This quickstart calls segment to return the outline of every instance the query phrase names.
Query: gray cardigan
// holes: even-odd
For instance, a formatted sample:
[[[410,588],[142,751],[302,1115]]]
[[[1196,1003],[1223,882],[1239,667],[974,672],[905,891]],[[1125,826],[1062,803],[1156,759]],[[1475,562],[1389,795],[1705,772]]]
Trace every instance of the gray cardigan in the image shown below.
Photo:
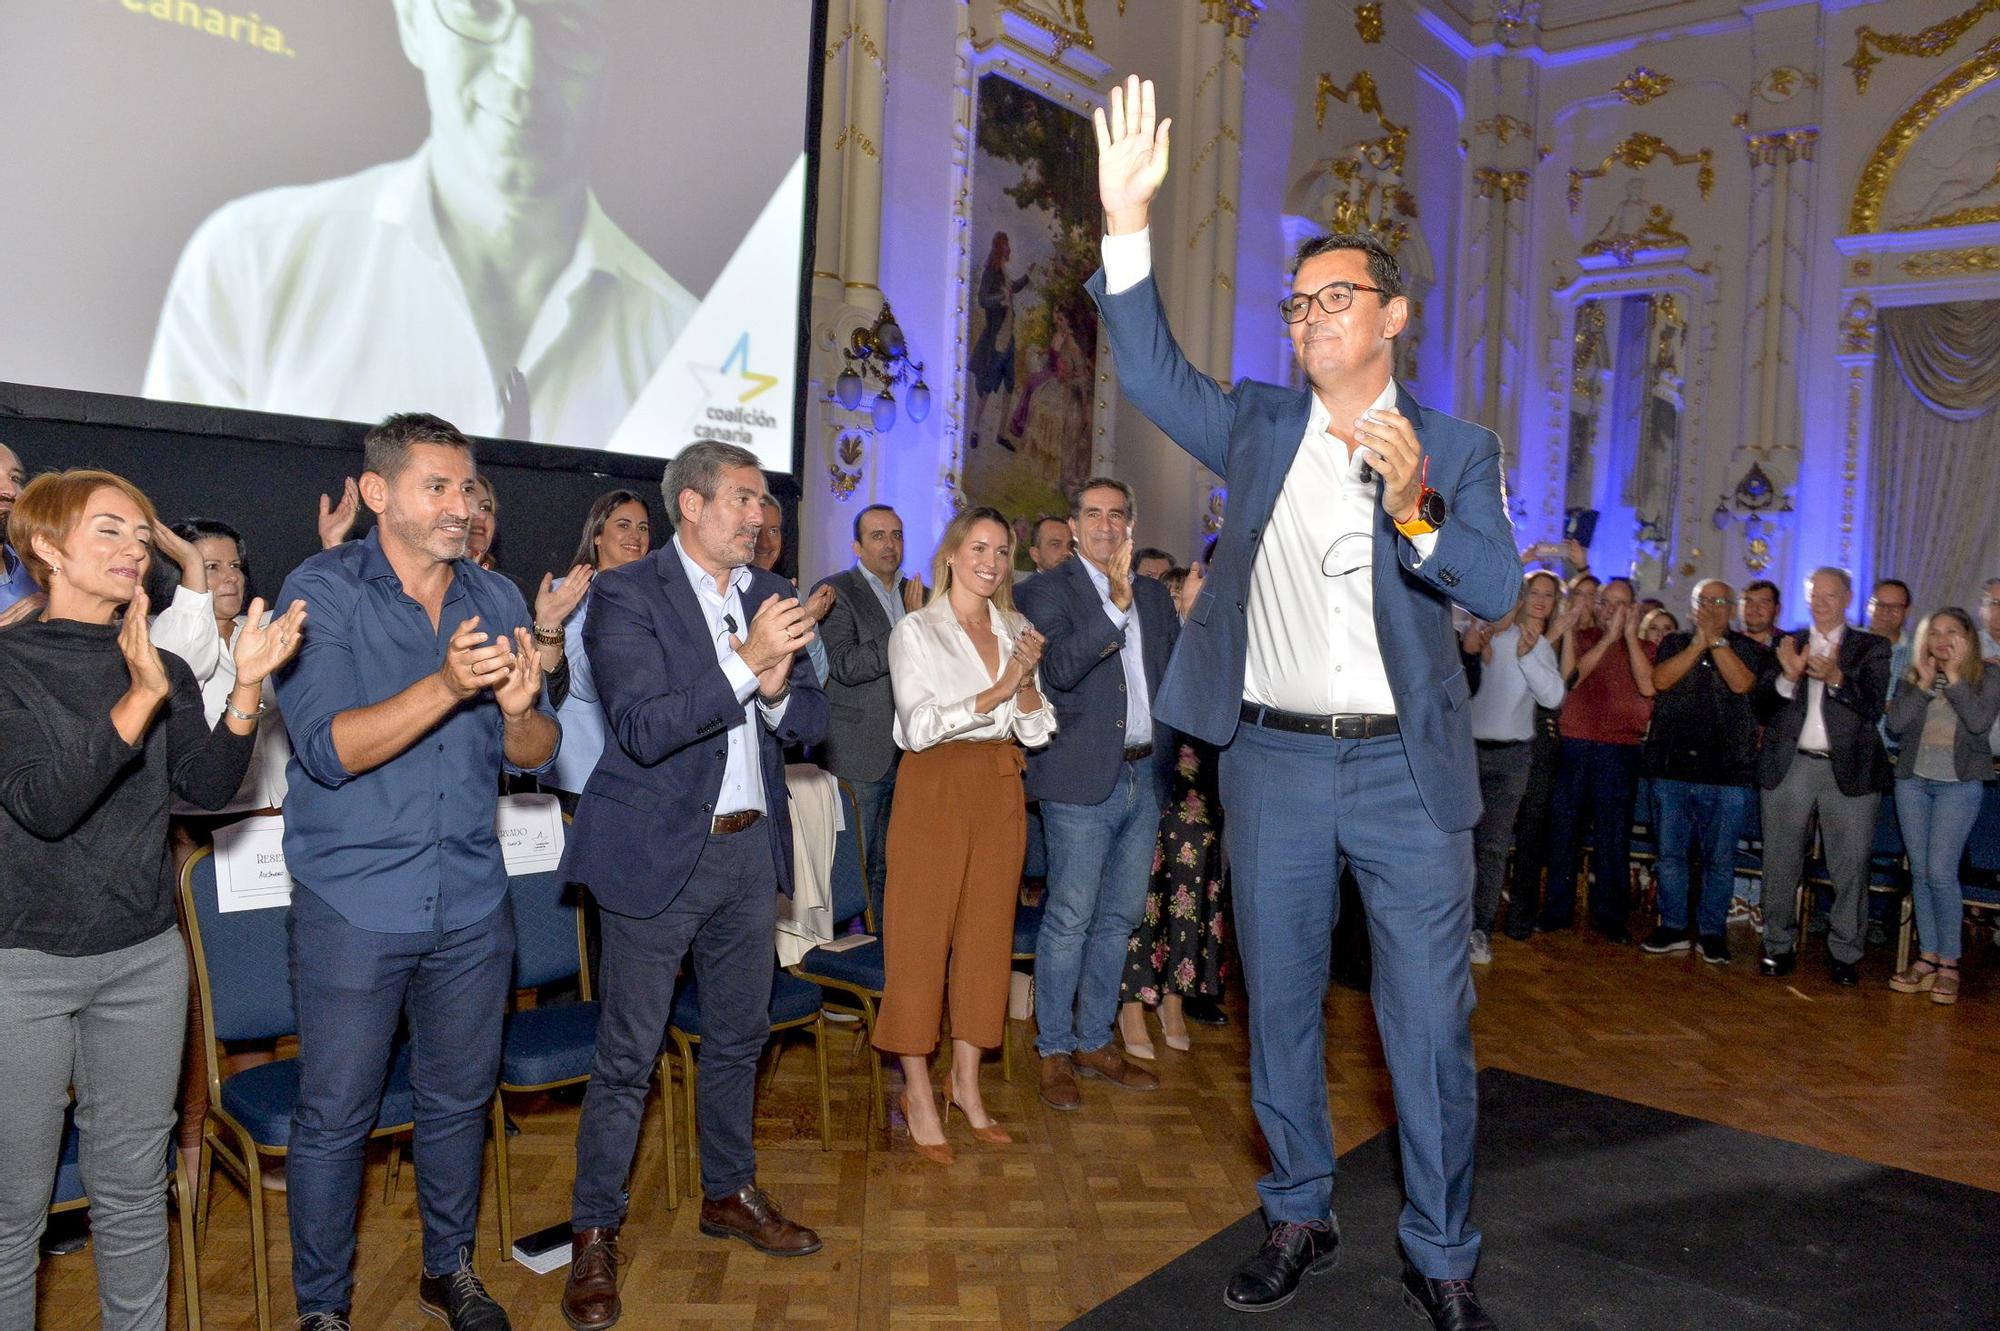
[[[1949,700],[1956,711],[1958,723],[1954,743],[1953,764],[1958,780],[1985,780],[1993,776],[1993,758],[1987,735],[2000,715],[2000,669],[1988,665],[1977,688],[1963,681],[1947,686],[1942,696]],[[1899,679],[1886,713],[1886,728],[1899,739],[1896,774],[1899,779],[1913,778],[1931,694],[1910,681]]]

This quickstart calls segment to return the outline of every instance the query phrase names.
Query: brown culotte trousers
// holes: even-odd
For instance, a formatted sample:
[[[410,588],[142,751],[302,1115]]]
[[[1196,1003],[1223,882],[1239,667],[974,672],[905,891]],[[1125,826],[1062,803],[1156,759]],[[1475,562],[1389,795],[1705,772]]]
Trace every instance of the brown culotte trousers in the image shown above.
[[[898,772],[887,841],[887,873],[883,922],[885,990],[873,1037],[876,1048],[897,1055],[926,1055],[937,1047],[948,985],[953,1038],[987,1049],[1002,1043],[1009,989],[1014,919],[1025,852],[1024,753],[1015,741],[955,741],[903,755]]]

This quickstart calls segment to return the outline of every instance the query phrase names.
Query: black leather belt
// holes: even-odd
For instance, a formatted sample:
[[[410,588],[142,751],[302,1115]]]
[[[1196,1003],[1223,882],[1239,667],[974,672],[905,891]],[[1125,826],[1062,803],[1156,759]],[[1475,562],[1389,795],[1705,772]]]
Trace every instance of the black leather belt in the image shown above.
[[[1154,747],[1151,743],[1142,745],[1125,747],[1123,751],[1123,761],[1128,762],[1137,761],[1151,757],[1154,752]]]
[[[714,816],[711,825],[711,835],[716,836],[730,835],[745,830],[756,823],[764,815],[758,810],[747,810],[734,813]]]
[[[1499,740],[1475,739],[1476,747],[1483,750],[1494,750],[1509,749],[1529,744],[1529,740]]]
[[[1330,716],[1294,713],[1246,701],[1242,704],[1241,715],[1244,721],[1277,731],[1328,736],[1339,739],[1363,739],[1399,733],[1399,720],[1395,714],[1338,714]]]

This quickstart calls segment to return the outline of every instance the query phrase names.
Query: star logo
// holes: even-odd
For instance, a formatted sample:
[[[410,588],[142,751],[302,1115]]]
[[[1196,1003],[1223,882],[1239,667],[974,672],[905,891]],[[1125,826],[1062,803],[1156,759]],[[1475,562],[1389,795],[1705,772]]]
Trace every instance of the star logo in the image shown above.
[[[779,383],[778,376],[758,373],[750,369],[749,333],[745,330],[720,368],[725,375],[734,367],[741,365],[741,379],[751,387],[741,393],[738,401],[745,404]]]

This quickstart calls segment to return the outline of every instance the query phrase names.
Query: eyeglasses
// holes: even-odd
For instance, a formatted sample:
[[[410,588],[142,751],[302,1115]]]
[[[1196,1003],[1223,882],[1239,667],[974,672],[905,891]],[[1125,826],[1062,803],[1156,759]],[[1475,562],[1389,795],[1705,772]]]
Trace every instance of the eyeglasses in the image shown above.
[[[1368,291],[1387,296],[1383,288],[1343,281],[1330,283],[1311,294],[1296,293],[1278,302],[1279,313],[1288,325],[1305,321],[1311,304],[1316,303],[1326,315],[1336,315],[1350,306],[1356,291]]]
[[[1717,607],[1729,607],[1735,604],[1734,598],[1726,597],[1716,597],[1696,598],[1695,604],[1700,606]]]
[[[555,63],[577,73],[595,73],[604,66],[609,48],[598,33],[594,6],[572,0],[432,0],[439,21],[454,34],[481,45],[498,45],[509,37],[524,8],[528,11],[536,47]]]
[[[1898,602],[1884,601],[1879,598],[1871,597],[1868,604],[1871,609],[1907,611],[1910,602]]]

